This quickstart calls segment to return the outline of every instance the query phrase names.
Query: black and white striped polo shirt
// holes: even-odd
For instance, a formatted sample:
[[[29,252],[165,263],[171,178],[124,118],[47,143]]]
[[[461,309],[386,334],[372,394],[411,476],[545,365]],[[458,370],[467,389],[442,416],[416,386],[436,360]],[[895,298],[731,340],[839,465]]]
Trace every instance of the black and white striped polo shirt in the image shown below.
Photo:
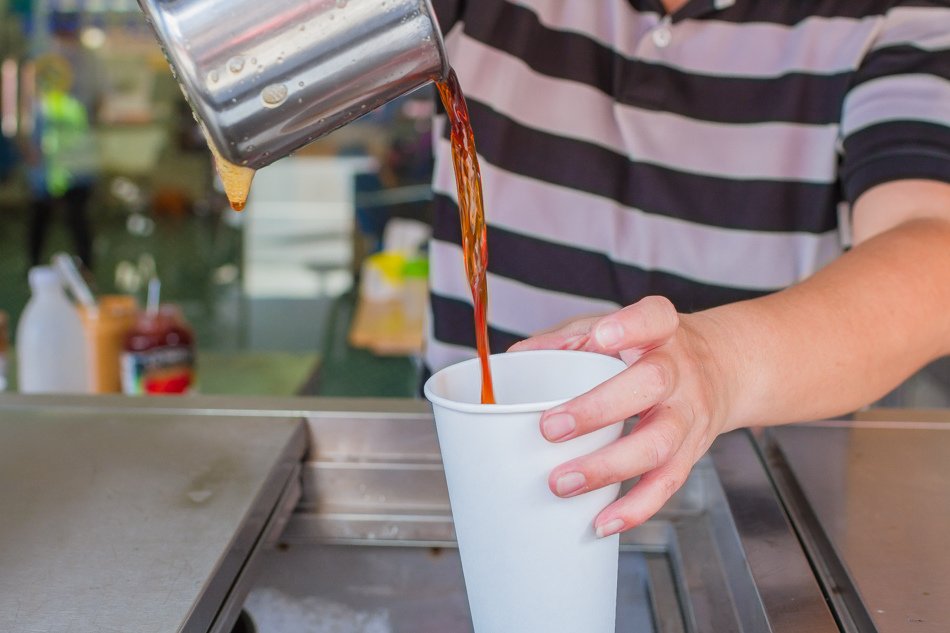
[[[578,316],[604,313],[653,293],[668,296],[680,311],[694,311],[775,291],[809,275],[841,253],[839,215],[869,187],[894,179],[923,178],[950,181],[950,2],[940,0],[693,0],[670,18],[657,0],[435,0],[450,58],[466,94],[482,168],[489,248],[489,323],[492,351],[502,351],[522,337]],[[474,342],[471,298],[463,267],[454,177],[444,122],[437,120],[435,176],[436,218],[431,248],[432,320],[426,362],[432,370],[471,356]]]

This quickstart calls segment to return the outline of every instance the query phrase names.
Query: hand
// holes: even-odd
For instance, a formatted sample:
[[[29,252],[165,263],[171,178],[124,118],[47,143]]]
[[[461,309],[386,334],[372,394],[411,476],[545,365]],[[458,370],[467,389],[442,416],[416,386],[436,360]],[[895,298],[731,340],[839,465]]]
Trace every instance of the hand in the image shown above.
[[[562,349],[590,351],[620,357],[629,367],[615,377],[584,394],[542,414],[541,433],[551,442],[565,441],[639,414],[639,422],[630,433],[598,451],[557,466],[549,476],[549,485],[553,493],[566,498],[640,475],[638,483],[624,496],[605,508],[593,522],[597,535],[603,537],[634,527],[652,517],[685,482],[691,469],[726,426],[729,385],[719,360],[711,353],[708,336],[716,334],[715,323],[701,314],[679,316],[667,298],[652,296],[607,316],[576,321],[560,328],[519,342],[509,350]]]

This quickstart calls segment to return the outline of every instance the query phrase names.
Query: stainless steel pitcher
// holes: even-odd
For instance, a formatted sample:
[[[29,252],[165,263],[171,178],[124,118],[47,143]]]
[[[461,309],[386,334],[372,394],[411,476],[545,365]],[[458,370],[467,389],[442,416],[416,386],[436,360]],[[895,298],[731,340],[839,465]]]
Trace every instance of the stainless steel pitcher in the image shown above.
[[[222,156],[234,164],[260,168],[397,97],[447,75],[448,65],[438,24],[429,0],[138,0],[160,42],[174,73],[193,109]]]

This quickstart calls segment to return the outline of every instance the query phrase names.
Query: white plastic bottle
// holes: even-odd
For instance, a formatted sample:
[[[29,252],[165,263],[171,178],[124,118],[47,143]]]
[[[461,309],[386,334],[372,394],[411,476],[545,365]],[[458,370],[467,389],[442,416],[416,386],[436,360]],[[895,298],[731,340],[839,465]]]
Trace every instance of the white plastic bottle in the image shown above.
[[[17,354],[19,391],[26,393],[89,393],[88,352],[80,316],[75,308],[65,295],[60,277],[51,267],[33,267],[28,274],[32,295],[23,312],[18,323],[15,345]]]

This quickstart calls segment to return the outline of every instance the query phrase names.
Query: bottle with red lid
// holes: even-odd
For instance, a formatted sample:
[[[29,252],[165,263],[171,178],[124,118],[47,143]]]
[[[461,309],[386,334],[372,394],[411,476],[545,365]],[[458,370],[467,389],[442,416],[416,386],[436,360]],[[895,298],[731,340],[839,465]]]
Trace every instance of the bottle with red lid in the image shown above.
[[[195,364],[194,337],[192,331],[185,321],[178,306],[171,304],[163,304],[156,310],[147,310],[141,314],[133,329],[126,336],[121,368],[123,393],[131,395],[168,394],[180,394],[189,392],[194,384]]]

